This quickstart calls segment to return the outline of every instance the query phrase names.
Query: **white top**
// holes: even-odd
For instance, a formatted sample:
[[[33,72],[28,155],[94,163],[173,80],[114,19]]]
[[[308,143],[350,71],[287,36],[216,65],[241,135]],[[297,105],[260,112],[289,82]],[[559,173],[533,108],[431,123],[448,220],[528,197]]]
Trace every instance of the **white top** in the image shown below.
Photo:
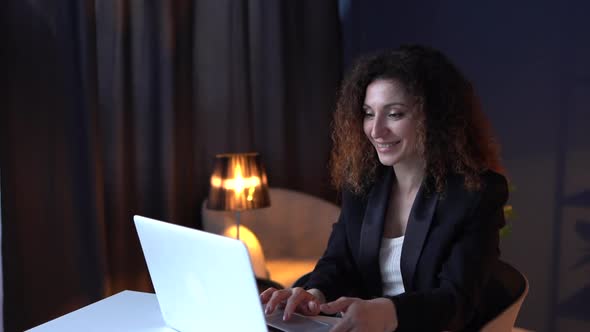
[[[383,295],[392,296],[404,293],[405,291],[401,274],[400,261],[404,236],[395,238],[382,238],[382,239],[379,257],[382,282]]]

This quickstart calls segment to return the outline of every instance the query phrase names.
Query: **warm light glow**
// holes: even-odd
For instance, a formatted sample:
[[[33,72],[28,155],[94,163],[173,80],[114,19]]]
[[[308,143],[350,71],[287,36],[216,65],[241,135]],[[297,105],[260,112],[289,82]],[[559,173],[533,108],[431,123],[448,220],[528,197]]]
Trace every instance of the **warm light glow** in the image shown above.
[[[240,229],[240,240],[244,242],[248,250],[255,275],[259,277],[267,278],[268,276],[266,269],[265,260],[262,248],[260,243],[258,239],[252,231],[241,224]],[[223,235],[228,237],[235,238],[237,237],[237,225],[233,225],[229,226],[224,230]]]
[[[221,187],[222,183],[222,179],[216,176],[212,176],[211,179],[211,185],[214,187]]]
[[[254,192],[256,186],[259,186],[261,182],[259,177],[255,176],[248,177],[244,177],[242,172],[241,165],[237,164],[234,168],[234,178],[227,179],[223,180],[216,176],[211,176],[211,185],[215,187],[222,187],[227,190],[233,190],[236,196],[240,196],[246,188],[248,192],[247,200],[252,201]]]

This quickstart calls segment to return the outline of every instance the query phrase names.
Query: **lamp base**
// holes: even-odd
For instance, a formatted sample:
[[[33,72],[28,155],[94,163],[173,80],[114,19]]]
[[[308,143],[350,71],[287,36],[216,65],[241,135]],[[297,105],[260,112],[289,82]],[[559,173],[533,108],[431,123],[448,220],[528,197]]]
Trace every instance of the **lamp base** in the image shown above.
[[[236,211],[236,239],[240,240],[240,211]]]

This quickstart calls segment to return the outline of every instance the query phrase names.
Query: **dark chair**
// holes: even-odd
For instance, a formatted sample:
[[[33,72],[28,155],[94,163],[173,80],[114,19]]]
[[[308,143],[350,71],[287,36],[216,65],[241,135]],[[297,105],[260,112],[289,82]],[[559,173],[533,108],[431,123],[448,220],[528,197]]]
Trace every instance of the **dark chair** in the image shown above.
[[[489,309],[484,317],[484,322],[481,331],[486,332],[505,332],[512,331],[518,314],[529,289],[528,281],[524,275],[506,262],[499,261],[489,286],[485,294],[484,300],[488,305]]]

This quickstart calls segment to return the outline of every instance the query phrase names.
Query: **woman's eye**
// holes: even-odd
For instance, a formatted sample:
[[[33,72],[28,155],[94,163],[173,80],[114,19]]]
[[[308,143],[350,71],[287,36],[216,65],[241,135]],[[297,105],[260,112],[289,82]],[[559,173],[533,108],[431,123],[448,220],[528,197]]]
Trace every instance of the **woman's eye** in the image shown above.
[[[373,117],[374,115],[373,113],[369,112],[364,112],[364,117]]]
[[[397,113],[392,113],[388,114],[389,117],[394,119],[398,119],[403,117],[404,115],[404,113],[402,112],[395,112]]]

